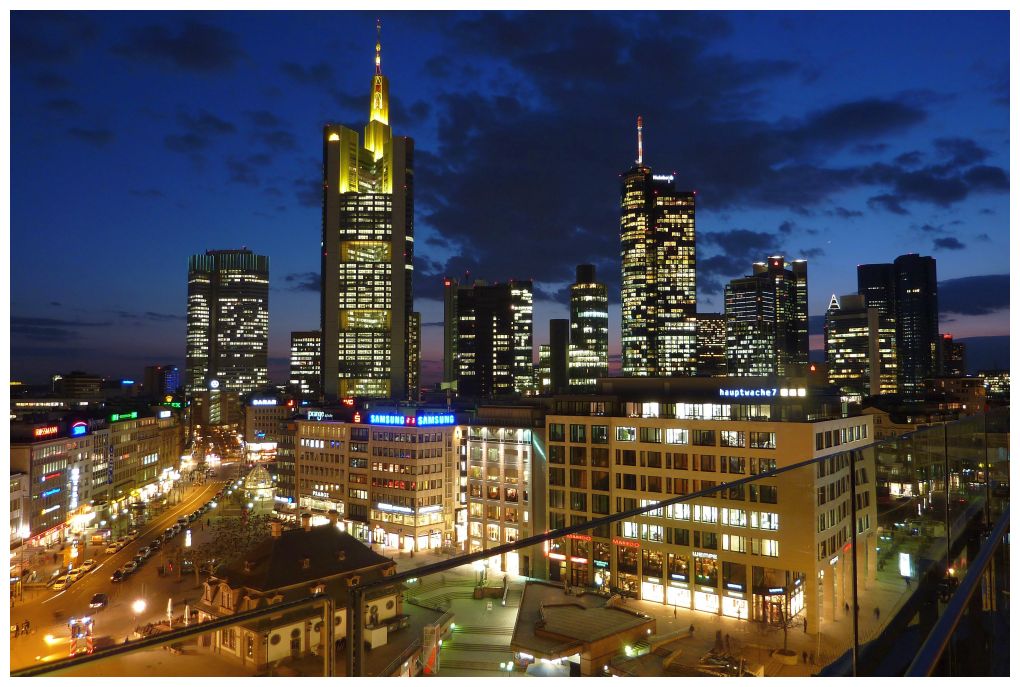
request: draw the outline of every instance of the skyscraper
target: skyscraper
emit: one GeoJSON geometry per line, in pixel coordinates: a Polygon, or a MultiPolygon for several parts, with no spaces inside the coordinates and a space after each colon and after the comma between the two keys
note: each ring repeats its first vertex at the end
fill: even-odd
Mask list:
{"type": "Polygon", "coordinates": [[[454,310],[457,317],[457,335],[455,361],[458,393],[463,396],[478,398],[515,393],[527,393],[532,390],[534,379],[532,328],[532,285],[530,281],[511,281],[505,284],[490,285],[477,280],[472,287],[457,286],[454,310]]]}
{"type": "Polygon", "coordinates": [[[692,376],[697,373],[696,354],[695,195],[694,191],[676,191],[673,175],[655,175],[643,162],[642,119],[638,117],[638,155],[635,166],[623,174],[621,200],[621,249],[622,277],[621,281],[623,374],[627,376],[692,376]]]}
{"type": "Polygon", "coordinates": [[[697,313],[697,342],[698,376],[725,377],[727,373],[726,362],[726,319],[724,313],[697,313]]]}
{"type": "Polygon", "coordinates": [[[966,376],[966,345],[961,342],[955,342],[952,334],[940,334],[938,350],[938,356],[939,366],[938,375],[945,377],[959,377],[966,376]]]}
{"type": "Polygon", "coordinates": [[[826,312],[825,343],[828,383],[839,387],[844,395],[860,399],[867,396],[895,393],[897,388],[897,368],[895,344],[895,326],[891,315],[881,313],[877,307],[866,307],[866,296],[854,294],[836,299],[834,295],[826,312]]]}
{"type": "Polygon", "coordinates": [[[269,259],[247,249],[207,251],[204,255],[193,255],[189,261],[187,324],[187,377],[186,388],[189,395],[214,385],[222,390],[246,394],[268,384],[267,354],[268,342],[269,259]]]}
{"type": "Polygon", "coordinates": [[[144,377],[143,381],[146,397],[162,400],[165,396],[175,394],[180,386],[180,372],[178,367],[174,365],[158,365],[154,366],[147,366],[144,371],[144,377]]]}
{"type": "Polygon", "coordinates": [[[320,356],[321,352],[321,331],[296,331],[291,333],[290,364],[290,372],[289,383],[304,400],[318,399],[320,390],[321,376],[320,356]]]}
{"type": "Polygon", "coordinates": [[[916,396],[923,393],[925,379],[935,376],[938,371],[938,348],[939,342],[936,261],[931,257],[908,254],[899,257],[891,264],[858,265],[858,292],[865,296],[867,305],[878,307],[884,312],[891,312],[895,322],[899,381],[899,392],[909,396],[916,396]]]}
{"type": "Polygon", "coordinates": [[[570,337],[569,360],[569,386],[572,391],[585,392],[595,392],[597,379],[608,376],[608,295],[606,285],[596,281],[595,265],[578,265],[576,269],[576,280],[570,290],[570,337]]]}
{"type": "Polygon", "coordinates": [[[443,383],[448,385],[453,383],[457,378],[457,366],[456,361],[458,332],[457,297],[459,285],[457,280],[450,278],[444,278],[444,334],[443,383]]]}
{"type": "Polygon", "coordinates": [[[389,121],[388,82],[381,69],[381,40],[377,40],[368,122],[361,140],[357,132],[340,125],[327,125],[324,129],[324,158],[321,314],[323,395],[331,399],[343,396],[406,398],[408,394],[412,300],[413,248],[413,141],[407,137],[392,137],[389,121]]]}
{"type": "Polygon", "coordinates": [[[407,383],[407,399],[414,402],[420,401],[420,339],[421,315],[417,312],[412,312],[409,321],[407,383]]]}
{"type": "Polygon", "coordinates": [[[728,376],[781,376],[794,374],[798,366],[808,364],[809,348],[807,332],[807,263],[803,260],[786,262],[784,256],[770,256],[766,262],[754,263],[752,275],[730,281],[725,288],[726,342],[727,372],[728,376]]]}
{"type": "Polygon", "coordinates": [[[555,394],[566,393],[569,379],[570,323],[568,319],[549,319],[549,326],[550,368],[551,392],[555,394]]]}

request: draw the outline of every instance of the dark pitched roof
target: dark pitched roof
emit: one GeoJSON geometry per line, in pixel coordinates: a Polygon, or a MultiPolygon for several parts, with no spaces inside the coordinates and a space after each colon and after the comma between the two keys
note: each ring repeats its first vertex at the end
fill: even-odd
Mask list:
{"type": "Polygon", "coordinates": [[[327,524],[309,529],[294,529],[283,531],[279,538],[267,538],[230,566],[221,566],[216,572],[216,577],[224,579],[233,588],[244,587],[265,591],[330,577],[386,564],[392,564],[392,560],[376,553],[351,535],[339,531],[335,526],[327,524]],[[308,568],[303,567],[302,560],[309,559],[308,568]],[[246,561],[250,564],[246,573],[246,561]]]}

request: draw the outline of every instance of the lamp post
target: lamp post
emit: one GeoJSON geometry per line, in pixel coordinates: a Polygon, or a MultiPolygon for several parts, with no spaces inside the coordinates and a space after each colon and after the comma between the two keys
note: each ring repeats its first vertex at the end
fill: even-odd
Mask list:
{"type": "Polygon", "coordinates": [[[138,620],[138,616],[145,612],[146,607],[146,603],[144,599],[136,599],[132,604],[131,608],[133,612],[134,616],[134,622],[137,628],[138,620]]]}

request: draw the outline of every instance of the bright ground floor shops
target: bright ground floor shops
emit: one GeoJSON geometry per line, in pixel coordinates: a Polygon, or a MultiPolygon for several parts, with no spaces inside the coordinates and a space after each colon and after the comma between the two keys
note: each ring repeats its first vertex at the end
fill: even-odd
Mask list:
{"type": "MultiPolygon", "coordinates": [[[[444,518],[440,506],[428,506],[429,510],[421,509],[416,513],[381,513],[379,519],[371,518],[366,522],[345,517],[345,508],[342,502],[302,496],[300,512],[311,513],[310,523],[312,527],[330,522],[330,513],[335,511],[339,528],[366,544],[376,544],[403,551],[423,551],[453,546],[456,541],[456,533],[451,518],[444,518]],[[416,519],[429,523],[415,526],[403,522],[416,519]]],[[[297,518],[297,514],[291,509],[286,510],[297,518]]]]}

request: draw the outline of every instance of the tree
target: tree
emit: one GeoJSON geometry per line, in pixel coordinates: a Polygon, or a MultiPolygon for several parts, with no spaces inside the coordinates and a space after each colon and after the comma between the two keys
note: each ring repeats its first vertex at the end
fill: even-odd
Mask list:
{"type": "Polygon", "coordinates": [[[263,515],[246,516],[240,517],[226,517],[218,519],[210,525],[208,540],[200,545],[191,548],[191,557],[195,565],[196,584],[200,582],[199,577],[200,568],[215,561],[217,565],[231,563],[242,557],[270,535],[270,517],[263,515]]]}

